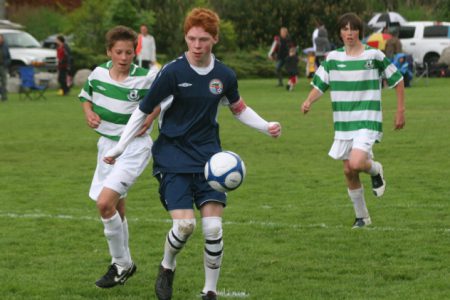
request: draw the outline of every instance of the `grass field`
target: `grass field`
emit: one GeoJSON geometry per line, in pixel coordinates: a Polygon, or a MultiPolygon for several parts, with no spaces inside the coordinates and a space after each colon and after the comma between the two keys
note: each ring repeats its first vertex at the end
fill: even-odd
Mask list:
{"type": "MultiPolygon", "coordinates": [[[[268,120],[278,120],[284,125],[281,139],[274,140],[241,124],[224,107],[220,115],[223,148],[239,153],[247,165],[247,177],[242,187],[229,194],[229,203],[224,216],[225,253],[219,287],[221,299],[446,299],[450,296],[450,190],[449,186],[450,112],[450,79],[430,79],[428,86],[422,80],[406,91],[407,100],[406,127],[401,131],[392,130],[396,104],[394,90],[384,90],[383,95],[385,133],[383,141],[374,148],[376,158],[383,163],[387,186],[386,194],[380,200],[371,195],[369,177],[362,177],[366,188],[366,198],[374,225],[364,230],[350,230],[355,215],[346,192],[341,163],[333,160],[327,154],[333,138],[329,94],[315,104],[307,116],[300,115],[299,106],[310,89],[304,78],[293,93],[275,87],[275,80],[245,80],[240,82],[240,91],[247,103],[268,120]]],[[[87,195],[95,165],[97,136],[87,127],[74,89],[69,97],[59,97],[54,90],[47,93],[48,100],[21,100],[13,93],[7,103],[0,103],[0,252],[3,258],[0,264],[0,299],[155,299],[153,285],[162,254],[165,235],[171,225],[168,216],[159,203],[156,181],[151,177],[151,167],[145,171],[129,194],[128,209],[132,255],[138,267],[137,273],[123,286],[109,290],[100,290],[94,286],[94,281],[105,272],[110,259],[96,207],[87,195]]],[[[203,284],[202,235],[199,227],[179,257],[173,299],[198,299],[203,284]]]]}

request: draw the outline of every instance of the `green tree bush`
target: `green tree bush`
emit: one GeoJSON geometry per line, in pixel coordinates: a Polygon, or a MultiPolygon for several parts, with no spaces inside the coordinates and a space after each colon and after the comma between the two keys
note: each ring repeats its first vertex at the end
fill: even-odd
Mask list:
{"type": "Polygon", "coordinates": [[[69,32],[70,21],[66,17],[67,12],[62,9],[58,10],[44,6],[40,7],[33,7],[26,5],[15,11],[11,16],[11,21],[21,24],[25,27],[26,31],[33,35],[36,39],[41,40],[45,39],[48,36],[57,33],[65,33],[69,32]]]}

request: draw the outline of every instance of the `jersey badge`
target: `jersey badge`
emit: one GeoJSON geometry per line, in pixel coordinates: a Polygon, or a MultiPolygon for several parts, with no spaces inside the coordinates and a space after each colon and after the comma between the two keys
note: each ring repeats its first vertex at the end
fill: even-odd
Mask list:
{"type": "Polygon", "coordinates": [[[189,87],[193,85],[190,83],[185,82],[183,83],[178,84],[178,86],[183,87],[189,87]]]}
{"type": "Polygon", "coordinates": [[[374,68],[374,64],[373,60],[370,60],[366,61],[366,62],[364,66],[366,69],[372,69],[374,68]]]}
{"type": "Polygon", "coordinates": [[[211,93],[217,95],[221,94],[223,90],[223,86],[222,82],[218,79],[214,79],[210,81],[209,85],[209,89],[211,93]]]}
{"type": "Polygon", "coordinates": [[[128,100],[133,101],[139,101],[139,93],[137,89],[132,89],[131,91],[130,89],[128,96],[127,95],[128,100]]]}

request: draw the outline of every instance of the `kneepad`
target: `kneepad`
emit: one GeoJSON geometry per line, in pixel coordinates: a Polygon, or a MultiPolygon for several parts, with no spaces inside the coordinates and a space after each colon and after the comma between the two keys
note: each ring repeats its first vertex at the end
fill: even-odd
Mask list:
{"type": "Polygon", "coordinates": [[[220,217],[208,217],[202,219],[203,227],[203,233],[205,240],[205,249],[204,247],[205,254],[204,258],[206,266],[211,269],[216,269],[220,268],[223,254],[222,228],[222,221],[220,217]]]}
{"type": "Polygon", "coordinates": [[[185,240],[193,233],[196,226],[196,220],[194,219],[174,219],[173,222],[173,230],[178,236],[184,240],[185,240]]]}

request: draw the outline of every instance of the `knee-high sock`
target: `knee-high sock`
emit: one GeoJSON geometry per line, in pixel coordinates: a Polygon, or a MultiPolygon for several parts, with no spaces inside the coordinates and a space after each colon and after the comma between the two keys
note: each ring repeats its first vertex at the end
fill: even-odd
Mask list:
{"type": "Polygon", "coordinates": [[[348,189],[348,193],[353,204],[356,217],[357,218],[368,218],[369,216],[368,210],[366,206],[364,195],[364,189],[362,185],[361,188],[353,190],[348,189]]]}
{"type": "Polygon", "coordinates": [[[217,284],[219,277],[223,254],[222,226],[222,218],[218,217],[206,217],[202,219],[203,233],[205,239],[204,258],[205,280],[205,285],[203,289],[203,293],[210,291],[217,292],[217,284]]]}
{"type": "Polygon", "coordinates": [[[174,270],[176,266],[176,256],[182,249],[187,241],[189,237],[193,232],[195,228],[196,220],[194,219],[173,219],[173,226],[167,235],[164,248],[164,256],[161,264],[164,268],[174,270]]]}
{"type": "Polygon", "coordinates": [[[110,218],[106,219],[101,218],[104,225],[104,233],[108,243],[110,253],[112,257],[112,262],[117,264],[122,267],[126,268],[132,263],[128,260],[124,245],[124,241],[123,226],[121,218],[118,212],[110,218]]]}
{"type": "Polygon", "coordinates": [[[126,217],[124,217],[122,224],[123,232],[124,244],[124,248],[126,252],[126,256],[127,258],[130,262],[132,261],[129,246],[129,236],[128,225],[126,217]]]}
{"type": "Polygon", "coordinates": [[[380,172],[380,167],[381,169],[380,163],[375,161],[371,160],[371,167],[368,172],[371,176],[375,176],[379,174],[380,172]]]}

